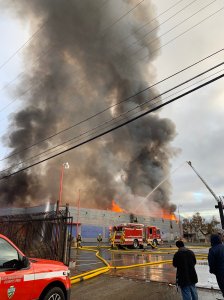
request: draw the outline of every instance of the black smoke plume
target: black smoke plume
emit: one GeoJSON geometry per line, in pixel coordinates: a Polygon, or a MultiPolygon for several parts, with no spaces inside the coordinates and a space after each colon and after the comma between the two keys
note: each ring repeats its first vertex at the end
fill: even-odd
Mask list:
{"type": "MultiPolygon", "coordinates": [[[[23,51],[24,69],[19,84],[14,92],[22,103],[23,109],[11,116],[8,132],[3,140],[6,146],[10,148],[13,155],[7,161],[9,166],[22,163],[12,170],[27,166],[29,157],[34,157],[31,163],[39,160],[38,154],[97,126],[156,96],[157,92],[154,88],[139,94],[137,93],[156,80],[152,63],[156,56],[159,45],[156,29],[149,36],[144,38],[145,33],[157,25],[157,21],[148,22],[155,18],[155,8],[150,1],[143,1],[136,7],[137,1],[131,0],[110,1],[100,0],[32,0],[6,1],[0,0],[2,11],[11,15],[30,27],[31,31],[36,33],[23,51]],[[138,94],[131,99],[106,111],[98,116],[71,129],[44,141],[30,148],[30,146],[100,111],[125,99],[134,94],[138,94]],[[141,24],[148,23],[143,29],[141,24]]],[[[58,199],[62,163],[69,161],[70,168],[64,170],[62,203],[68,202],[72,205],[76,205],[79,192],[81,207],[110,208],[112,199],[116,200],[124,210],[131,207],[130,203],[146,195],[167,176],[170,168],[169,160],[175,153],[170,144],[176,134],[174,125],[170,120],[160,118],[158,113],[153,113],[111,133],[65,154],[15,175],[0,183],[0,200],[3,205],[32,205],[42,203],[47,200],[54,201],[58,199]]],[[[150,207],[152,200],[163,208],[174,211],[175,207],[170,204],[171,188],[169,182],[164,182],[145,205],[150,207]]],[[[50,153],[51,155],[68,147],[64,145],[50,153]]],[[[78,140],[72,140],[69,145],[75,144],[78,140]]],[[[47,157],[45,152],[40,159],[47,157]]]]}

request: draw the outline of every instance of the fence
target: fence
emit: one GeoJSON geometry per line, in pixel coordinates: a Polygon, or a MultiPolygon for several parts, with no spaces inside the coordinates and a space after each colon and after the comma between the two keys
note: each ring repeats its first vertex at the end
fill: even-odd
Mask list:
{"type": "Polygon", "coordinates": [[[72,225],[73,218],[70,216],[68,207],[67,205],[65,210],[57,212],[53,211],[49,212],[34,214],[13,215],[3,216],[0,217],[0,233],[6,236],[14,242],[28,257],[50,259],[57,260],[63,262],[67,265],[69,264],[72,232],[72,225]]]}

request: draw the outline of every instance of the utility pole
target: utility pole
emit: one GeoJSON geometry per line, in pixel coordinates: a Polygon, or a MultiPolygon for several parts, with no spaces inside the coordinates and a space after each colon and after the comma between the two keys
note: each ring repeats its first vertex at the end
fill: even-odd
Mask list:
{"type": "Polygon", "coordinates": [[[222,198],[217,196],[204,180],[195,169],[192,165],[193,164],[189,161],[187,161],[188,165],[191,167],[198,177],[199,177],[206,187],[210,192],[213,196],[217,202],[217,205],[215,205],[215,208],[218,208],[219,210],[220,217],[222,229],[224,229],[224,220],[223,207],[223,203],[222,198]]]}
{"type": "Polygon", "coordinates": [[[182,232],[181,225],[181,221],[180,214],[179,207],[183,205],[178,205],[178,211],[179,223],[179,227],[180,239],[182,236],[182,232]]]}
{"type": "Polygon", "coordinates": [[[80,188],[78,191],[78,196],[77,211],[77,226],[76,233],[76,237],[78,237],[79,231],[79,220],[80,206],[80,188]]]}

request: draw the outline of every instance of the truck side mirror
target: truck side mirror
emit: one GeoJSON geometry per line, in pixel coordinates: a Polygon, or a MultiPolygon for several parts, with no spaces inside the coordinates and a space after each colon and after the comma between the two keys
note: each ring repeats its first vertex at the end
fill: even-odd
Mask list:
{"type": "Polygon", "coordinates": [[[27,268],[29,265],[29,259],[25,256],[23,256],[22,259],[21,264],[22,262],[22,268],[27,268]]]}

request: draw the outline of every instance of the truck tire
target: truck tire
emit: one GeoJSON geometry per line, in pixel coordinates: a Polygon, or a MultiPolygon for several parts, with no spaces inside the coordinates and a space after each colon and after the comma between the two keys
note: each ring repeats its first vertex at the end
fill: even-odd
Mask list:
{"type": "Polygon", "coordinates": [[[158,246],[158,242],[157,239],[154,239],[153,241],[153,245],[158,246]]]}
{"type": "Polygon", "coordinates": [[[134,249],[138,249],[139,245],[139,244],[137,239],[136,238],[133,242],[133,247],[134,249]]]}
{"type": "Polygon", "coordinates": [[[43,300],[65,300],[65,296],[61,288],[57,287],[54,287],[50,289],[43,298],[43,300]]]}

